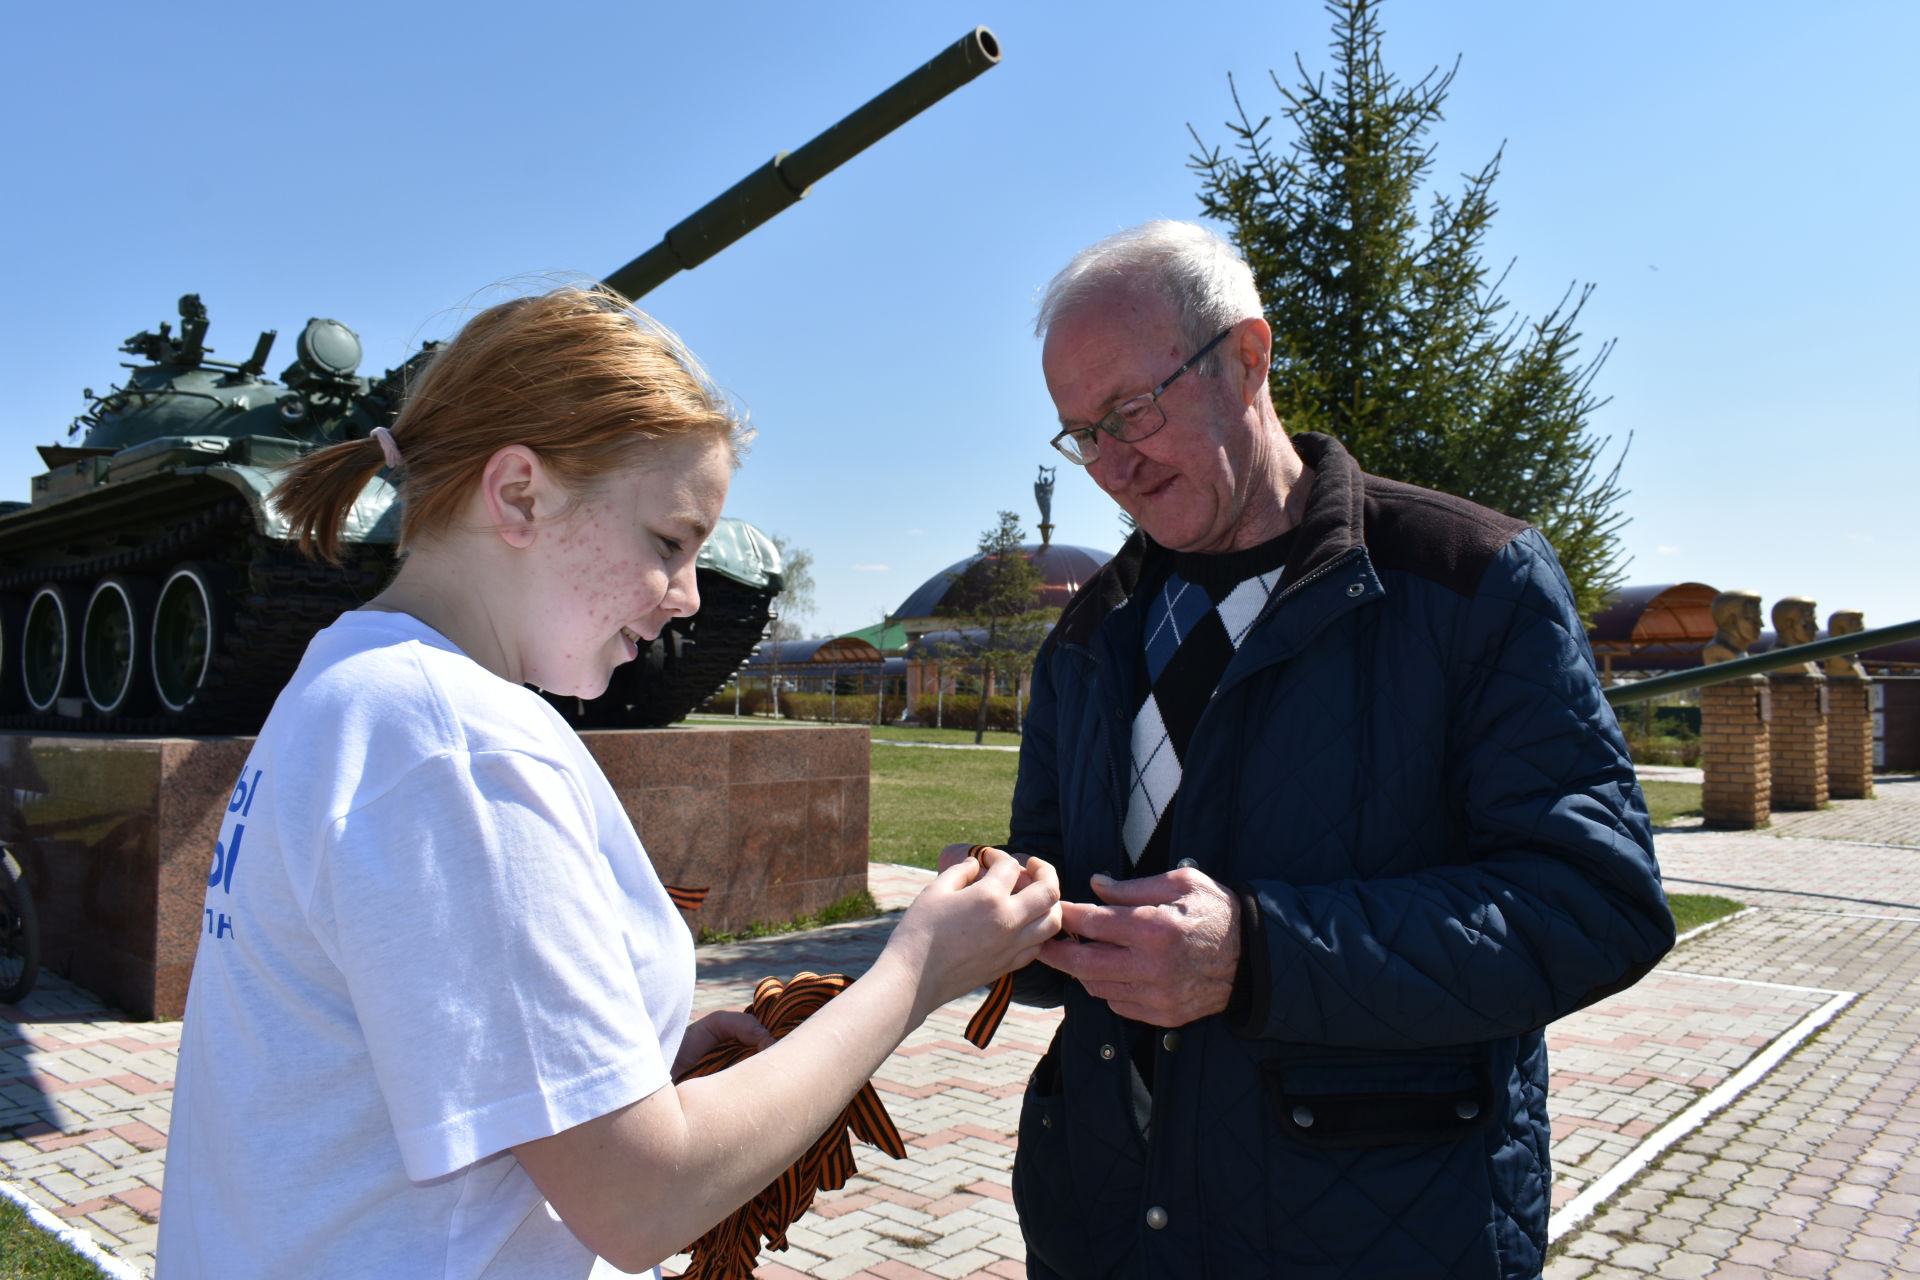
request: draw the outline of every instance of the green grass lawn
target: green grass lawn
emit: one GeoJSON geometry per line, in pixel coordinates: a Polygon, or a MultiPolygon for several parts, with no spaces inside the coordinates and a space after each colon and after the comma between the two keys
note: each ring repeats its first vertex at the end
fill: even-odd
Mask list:
{"type": "Polygon", "coordinates": [[[1710,895],[1668,894],[1668,905],[1674,919],[1677,933],[1683,933],[1691,929],[1741,910],[1745,904],[1732,900],[1710,895]]]}
{"type": "Polygon", "coordinates": [[[104,1272],[69,1249],[54,1236],[36,1226],[21,1207],[7,1197],[0,1197],[0,1280],[104,1280],[104,1272]]]}
{"type": "Polygon", "coordinates": [[[1648,780],[1641,783],[1652,824],[1657,827],[1673,825],[1677,819],[1700,817],[1702,812],[1702,784],[1670,781],[1648,780]]]}
{"type": "MultiPolygon", "coordinates": [[[[899,725],[887,725],[872,728],[872,740],[877,743],[883,741],[940,743],[974,746],[974,730],[970,728],[939,728],[899,725]]],[[[988,729],[980,745],[1008,747],[1019,747],[1022,737],[1016,733],[988,729]]]]}
{"type": "Polygon", "coordinates": [[[999,844],[1006,840],[1018,756],[1012,752],[941,750],[875,743],[872,748],[870,796],[870,860],[934,868],[941,848],[952,842],[999,844]]]}

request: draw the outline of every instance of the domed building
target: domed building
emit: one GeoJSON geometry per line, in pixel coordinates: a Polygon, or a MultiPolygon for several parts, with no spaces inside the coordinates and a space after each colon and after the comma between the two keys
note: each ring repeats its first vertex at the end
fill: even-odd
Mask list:
{"type": "MultiPolygon", "coordinates": [[[[974,691],[982,674],[969,656],[983,647],[985,632],[965,629],[964,616],[977,607],[989,557],[978,551],[930,577],[904,599],[890,618],[905,646],[907,706],[916,707],[922,697],[934,697],[936,722],[944,695],[960,691],[974,691]]],[[[1051,543],[1052,528],[1043,506],[1042,541],[1022,545],[1018,550],[1042,575],[1034,606],[1036,610],[1062,609],[1086,581],[1112,557],[1110,552],[1078,545],[1051,543]]],[[[1028,689],[1028,677],[1014,682],[995,674],[993,693],[1024,699],[1028,689]]]]}
{"type": "MultiPolygon", "coordinates": [[[[892,613],[893,621],[911,637],[948,626],[952,615],[971,610],[979,590],[978,580],[987,555],[978,553],[953,563],[921,584],[892,613]]],[[[1023,544],[1019,551],[1043,574],[1037,608],[1063,608],[1070,598],[1113,554],[1087,547],[1046,542],[1023,544]]]]}

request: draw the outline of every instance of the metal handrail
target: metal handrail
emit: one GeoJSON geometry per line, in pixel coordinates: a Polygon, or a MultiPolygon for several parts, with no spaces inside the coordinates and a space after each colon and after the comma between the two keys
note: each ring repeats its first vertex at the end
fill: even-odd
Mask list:
{"type": "Polygon", "coordinates": [[[1905,623],[1831,637],[1801,645],[1778,649],[1691,670],[1676,672],[1642,681],[1612,686],[1604,691],[1608,702],[1615,706],[1645,700],[1683,690],[1698,688],[1739,678],[1920,637],[1920,619],[1905,623]]]}

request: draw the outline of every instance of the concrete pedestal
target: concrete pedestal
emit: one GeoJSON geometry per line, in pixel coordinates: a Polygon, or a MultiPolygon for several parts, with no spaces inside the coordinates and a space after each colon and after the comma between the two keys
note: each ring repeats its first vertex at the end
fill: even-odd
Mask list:
{"type": "MultiPolygon", "coordinates": [[[[181,1016],[203,919],[203,901],[215,842],[252,738],[148,739],[0,734],[0,809],[16,797],[25,834],[12,840],[35,896],[42,928],[43,964],[142,1018],[181,1016]]],[[[679,726],[663,730],[589,731],[582,737],[612,782],[664,882],[712,890],[692,926],[735,931],[757,921],[787,921],[816,911],[867,885],[869,746],[865,728],[844,726],[750,728],[679,726]]]]}
{"type": "Polygon", "coordinates": [[[1770,697],[1766,677],[1750,675],[1701,689],[1702,718],[1703,814],[1706,827],[1739,830],[1760,828],[1770,822],[1771,763],[1768,721],[1770,697]]]}
{"type": "Polygon", "coordinates": [[[1833,799],[1857,799],[1873,797],[1873,749],[1872,682],[1863,676],[1837,676],[1829,674],[1827,678],[1829,693],[1829,713],[1827,725],[1827,772],[1829,796],[1833,799]]]}
{"type": "Polygon", "coordinates": [[[1772,808],[1776,810],[1804,810],[1822,808],[1828,803],[1827,682],[1825,675],[1775,671],[1768,678],[1772,692],[1771,744],[1772,766],[1772,808]]]}

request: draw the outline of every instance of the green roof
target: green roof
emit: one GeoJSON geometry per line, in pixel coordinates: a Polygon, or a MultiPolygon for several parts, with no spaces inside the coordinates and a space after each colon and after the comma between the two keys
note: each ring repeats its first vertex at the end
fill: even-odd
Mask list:
{"type": "Polygon", "coordinates": [[[843,634],[841,638],[857,638],[865,641],[884,653],[900,651],[907,647],[908,639],[904,626],[899,624],[888,625],[877,623],[869,627],[843,634]]]}

